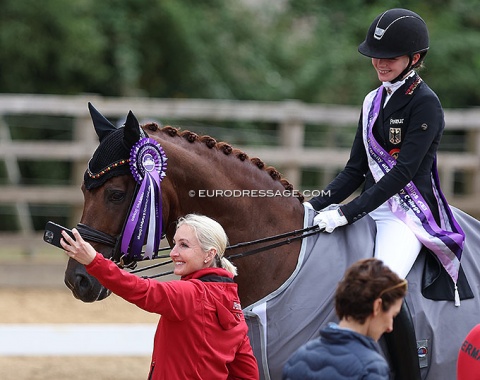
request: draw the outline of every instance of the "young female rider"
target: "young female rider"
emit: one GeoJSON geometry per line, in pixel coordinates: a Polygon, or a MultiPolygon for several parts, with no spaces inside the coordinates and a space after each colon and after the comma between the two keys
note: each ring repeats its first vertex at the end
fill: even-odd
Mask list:
{"type": "MultiPolygon", "coordinates": [[[[310,203],[314,210],[323,210],[315,217],[315,223],[330,233],[336,228],[356,221],[368,214],[375,220],[377,227],[375,246],[375,256],[381,260],[401,277],[405,278],[413,265],[423,245],[435,253],[441,260],[454,282],[455,289],[464,237],[463,233],[453,217],[440,189],[436,167],[436,155],[444,127],[443,109],[437,96],[418,75],[415,70],[421,66],[429,48],[429,37],[427,27],[423,19],[414,12],[404,9],[389,9],[375,18],[358,50],[362,54],[372,59],[372,64],[382,85],[365,97],[361,116],[349,159],[344,169],[325,189],[331,196],[313,198],[310,203]],[[327,206],[340,203],[353,193],[364,182],[364,188],[360,195],[348,203],[332,209],[324,210],[327,206]]],[[[412,351],[416,351],[415,341],[408,343],[412,351]]],[[[393,330],[406,337],[401,327],[393,330]]],[[[404,376],[415,380],[419,374],[404,376]]]]}
{"type": "Polygon", "coordinates": [[[179,220],[174,238],[175,245],[170,254],[174,264],[174,274],[181,276],[181,281],[159,282],[155,280],[145,279],[121,270],[113,261],[105,258],[88,243],[84,241],[76,229],[73,229],[74,239],[63,233],[62,245],[68,256],[85,265],[88,273],[96,277],[105,287],[126,300],[149,312],[161,314],[154,340],[151,369],[148,379],[158,380],[209,379],[259,379],[258,368],[247,334],[248,328],[244,319],[237,291],[237,285],[232,281],[237,269],[223,255],[227,242],[227,237],[221,225],[208,217],[190,214],[179,220]]]}

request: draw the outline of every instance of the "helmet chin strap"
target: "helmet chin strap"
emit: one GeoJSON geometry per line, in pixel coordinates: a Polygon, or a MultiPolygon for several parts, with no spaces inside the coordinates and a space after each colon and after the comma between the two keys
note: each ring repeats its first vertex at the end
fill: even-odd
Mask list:
{"type": "Polygon", "coordinates": [[[390,81],[392,84],[397,82],[401,80],[411,71],[413,67],[412,63],[413,59],[413,54],[409,55],[409,62],[407,66],[394,80],[390,81]]]}

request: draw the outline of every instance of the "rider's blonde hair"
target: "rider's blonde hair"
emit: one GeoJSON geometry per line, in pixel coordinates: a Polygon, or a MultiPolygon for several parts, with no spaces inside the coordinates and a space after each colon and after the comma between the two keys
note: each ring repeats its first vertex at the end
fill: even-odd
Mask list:
{"type": "Polygon", "coordinates": [[[190,226],[194,231],[199,241],[201,247],[204,252],[206,252],[213,248],[216,250],[216,256],[212,262],[212,266],[224,268],[235,276],[237,275],[237,269],[228,259],[223,256],[228,243],[228,238],[222,226],[214,220],[206,216],[195,214],[188,214],[178,220],[177,229],[184,224],[190,226]]]}

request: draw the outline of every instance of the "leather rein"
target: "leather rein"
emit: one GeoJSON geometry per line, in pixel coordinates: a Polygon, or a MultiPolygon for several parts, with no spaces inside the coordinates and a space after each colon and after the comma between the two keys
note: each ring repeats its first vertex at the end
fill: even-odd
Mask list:
{"type": "MultiPolygon", "coordinates": [[[[226,251],[238,248],[241,248],[268,242],[272,242],[270,244],[240,253],[228,256],[228,260],[235,260],[278,247],[289,244],[294,241],[319,233],[321,231],[317,224],[313,226],[288,232],[256,240],[240,243],[226,247],[226,251]]],[[[77,229],[84,240],[97,243],[114,248],[113,252],[115,253],[121,240],[121,235],[115,237],[81,223],[77,223],[77,229]]],[[[121,268],[126,267],[132,269],[129,273],[137,273],[163,266],[172,263],[171,260],[136,269],[136,261],[126,264],[123,257],[120,257],[119,260],[114,260],[121,268]]],[[[158,255],[158,252],[170,250],[171,247],[160,248],[152,259],[165,259],[171,257],[168,255],[158,255]]],[[[173,271],[167,271],[151,276],[141,276],[145,278],[156,278],[168,275],[173,274],[173,271]]]]}

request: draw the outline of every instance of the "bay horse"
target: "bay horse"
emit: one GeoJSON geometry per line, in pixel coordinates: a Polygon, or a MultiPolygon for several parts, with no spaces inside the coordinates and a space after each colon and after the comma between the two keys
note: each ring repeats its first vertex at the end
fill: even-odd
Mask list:
{"type": "MultiPolygon", "coordinates": [[[[189,213],[196,213],[206,215],[218,221],[227,233],[230,245],[239,247],[227,251],[226,257],[240,257],[234,262],[238,269],[239,294],[250,329],[249,335],[258,361],[262,379],[280,379],[283,365],[297,347],[318,335],[318,330],[328,322],[336,319],[333,307],[333,296],[336,285],[347,268],[358,259],[373,256],[375,224],[368,216],[347,227],[335,230],[332,234],[318,233],[306,239],[287,239],[284,244],[270,245],[261,239],[302,230],[305,226],[312,225],[313,212],[303,206],[303,196],[294,193],[292,185],[285,180],[275,168],[266,166],[259,158],[249,158],[247,154],[209,136],[204,136],[170,127],[160,127],[154,122],[141,126],[130,111],[124,126],[118,129],[89,103],[90,111],[100,144],[93,156],[101,153],[102,143],[110,133],[123,133],[127,150],[145,134],[160,145],[168,160],[166,175],[161,182],[161,207],[162,231],[171,247],[177,219],[189,213]],[[253,254],[242,257],[242,242],[260,241],[260,248],[253,254]],[[304,281],[304,289],[295,292],[293,285],[304,281]]],[[[461,307],[455,307],[453,302],[441,300],[433,301],[422,296],[423,269],[427,258],[421,253],[408,276],[409,290],[406,300],[413,317],[422,365],[422,378],[430,380],[454,380],[457,353],[467,332],[480,321],[479,287],[480,271],[474,252],[480,245],[480,223],[458,209],[454,211],[467,236],[466,247],[462,260],[466,276],[474,286],[474,298],[462,300],[461,307]]],[[[84,207],[78,228],[83,237],[106,257],[118,258],[119,244],[131,204],[136,192],[136,183],[133,175],[125,171],[115,172],[119,165],[126,165],[130,157],[127,153],[121,161],[109,162],[103,173],[106,179],[97,186],[89,189],[83,183],[84,207]]],[[[83,265],[69,258],[65,274],[65,283],[75,297],[85,302],[99,301],[108,296],[110,292],[87,274],[83,265]]]]}

